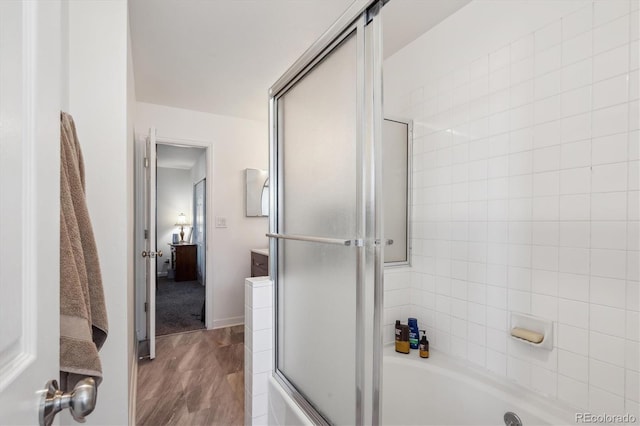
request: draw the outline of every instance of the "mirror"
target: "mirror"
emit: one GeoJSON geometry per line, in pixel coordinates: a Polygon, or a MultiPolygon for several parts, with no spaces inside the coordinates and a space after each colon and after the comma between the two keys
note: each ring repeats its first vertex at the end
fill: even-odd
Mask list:
{"type": "Polygon", "coordinates": [[[269,184],[268,171],[257,169],[249,169],[245,169],[246,193],[246,217],[261,217],[268,216],[269,204],[269,184]]]}
{"type": "Polygon", "coordinates": [[[382,177],[384,196],[384,228],[385,238],[394,242],[387,245],[384,250],[384,258],[385,266],[397,266],[408,265],[410,261],[410,254],[409,237],[410,211],[409,207],[411,203],[410,191],[411,163],[411,145],[412,123],[408,120],[389,119],[385,118],[383,124],[383,131],[382,150],[383,154],[382,165],[382,177]]]}

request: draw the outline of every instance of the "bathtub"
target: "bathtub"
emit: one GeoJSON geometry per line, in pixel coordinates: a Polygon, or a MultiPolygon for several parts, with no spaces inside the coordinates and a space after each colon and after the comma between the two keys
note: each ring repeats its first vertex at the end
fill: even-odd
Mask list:
{"type": "MultiPolygon", "coordinates": [[[[521,387],[479,368],[470,367],[437,351],[432,351],[429,359],[420,359],[416,350],[407,355],[396,353],[392,345],[384,348],[382,395],[382,426],[409,425],[450,425],[497,426],[506,425],[503,419],[505,412],[514,412],[520,419],[523,426],[542,425],[576,425],[576,410],[521,387]]],[[[272,376],[269,380],[269,425],[289,426],[294,425],[313,425],[311,421],[272,376]]]]}
{"type": "Polygon", "coordinates": [[[519,417],[524,426],[537,425],[562,425],[575,424],[575,410],[555,401],[523,388],[481,369],[470,367],[437,351],[431,351],[429,359],[420,359],[416,350],[407,355],[396,353],[392,345],[385,348],[383,375],[382,412],[382,425],[504,425],[503,415],[507,412],[513,412],[519,417]]]}

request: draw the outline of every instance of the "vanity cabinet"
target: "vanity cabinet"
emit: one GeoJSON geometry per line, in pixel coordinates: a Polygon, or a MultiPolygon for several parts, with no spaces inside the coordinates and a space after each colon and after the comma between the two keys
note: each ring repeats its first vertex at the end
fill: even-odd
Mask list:
{"type": "Polygon", "coordinates": [[[175,272],[174,281],[193,281],[197,280],[197,245],[193,244],[171,244],[171,248],[172,254],[171,258],[172,267],[175,272]]]}
{"type": "Polygon", "coordinates": [[[260,249],[256,249],[251,251],[251,277],[255,277],[268,276],[268,250],[266,249],[258,250],[260,249]]]}

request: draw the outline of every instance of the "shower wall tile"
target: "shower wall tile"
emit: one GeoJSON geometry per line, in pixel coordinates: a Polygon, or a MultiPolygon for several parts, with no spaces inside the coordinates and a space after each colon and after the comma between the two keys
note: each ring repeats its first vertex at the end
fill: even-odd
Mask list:
{"type": "Polygon", "coordinates": [[[621,18],[598,27],[594,28],[593,33],[593,50],[594,54],[609,50],[618,46],[629,42],[629,17],[625,15],[621,18]]]}
{"type": "Polygon", "coordinates": [[[636,403],[640,402],[640,373],[632,371],[627,371],[626,374],[625,384],[626,382],[625,392],[628,399],[636,403]]]}
{"type": "MultiPolygon", "coordinates": [[[[423,291],[422,286],[421,274],[411,273],[408,268],[401,267],[385,268],[384,277],[385,289],[384,296],[383,333],[383,342],[386,344],[394,342],[395,336],[394,331],[395,321],[399,320],[406,325],[407,318],[415,313],[415,308],[412,308],[411,301],[419,300],[415,307],[422,305],[423,293],[433,294],[433,292],[427,292],[423,291]],[[416,296],[420,293],[420,297],[416,296]]],[[[414,257],[414,265],[416,261],[416,257],[414,257]]]]}
{"type": "Polygon", "coordinates": [[[625,343],[625,366],[627,370],[640,371],[640,343],[627,340],[625,343]]]}
{"type": "Polygon", "coordinates": [[[605,221],[610,220],[627,220],[627,197],[631,200],[632,194],[625,192],[608,192],[610,193],[591,194],[591,210],[592,220],[601,220],[605,221]]]}
{"type": "Polygon", "coordinates": [[[272,344],[273,340],[272,307],[273,283],[266,277],[246,278],[245,283],[245,310],[246,314],[245,331],[245,374],[244,378],[245,382],[245,424],[261,424],[265,419],[268,409],[268,389],[267,382],[272,370],[272,344]]]}
{"type": "MultiPolygon", "coordinates": [[[[428,51],[419,50],[428,44],[413,43],[403,60],[417,59],[425,69],[407,93],[384,95],[399,97],[393,104],[404,104],[404,111],[395,113],[414,120],[412,267],[385,271],[385,342],[393,342],[393,321],[413,315],[427,331],[433,349],[460,358],[579,409],[611,413],[638,412],[640,316],[640,196],[639,78],[640,57],[637,0],[591,1],[529,33],[487,47],[481,56],[477,51],[434,79],[428,51]],[[555,321],[554,351],[544,352],[512,340],[509,335],[509,313],[517,310],[555,321]]],[[[439,25],[456,25],[453,20],[439,25]]]]}
{"type": "Polygon", "coordinates": [[[587,407],[589,403],[589,389],[587,384],[583,382],[561,375],[558,375],[558,398],[561,400],[566,402],[575,407],[587,407]]]}
{"type": "Polygon", "coordinates": [[[589,338],[589,350],[590,358],[604,361],[617,366],[624,367],[624,351],[625,343],[624,339],[608,335],[595,332],[591,332],[589,338]]]}
{"type": "Polygon", "coordinates": [[[593,6],[588,5],[569,15],[563,17],[562,24],[562,36],[563,40],[567,40],[592,29],[593,6]]]}
{"type": "Polygon", "coordinates": [[[624,398],[618,395],[606,391],[596,386],[590,385],[589,388],[589,410],[602,413],[624,413],[624,404],[625,406],[624,398]]]}
{"type": "Polygon", "coordinates": [[[558,355],[558,373],[578,381],[587,382],[589,374],[589,358],[564,350],[559,350],[558,355]]]}
{"type": "Polygon", "coordinates": [[[629,2],[622,0],[610,0],[612,1],[600,2],[594,2],[594,14],[593,25],[597,26],[610,21],[621,16],[627,15],[630,10],[630,6],[629,2]]]}

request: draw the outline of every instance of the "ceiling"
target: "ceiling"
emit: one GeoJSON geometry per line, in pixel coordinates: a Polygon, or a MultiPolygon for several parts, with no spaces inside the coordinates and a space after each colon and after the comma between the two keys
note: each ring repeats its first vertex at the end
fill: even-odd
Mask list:
{"type": "Polygon", "coordinates": [[[159,144],[157,146],[157,167],[171,168],[188,170],[192,169],[199,157],[205,151],[204,148],[178,146],[159,144]]]}
{"type": "MultiPolygon", "coordinates": [[[[267,90],[287,69],[355,0],[131,0],[129,4],[132,48],[137,101],[145,102],[217,114],[260,120],[267,119],[267,90]]],[[[464,5],[471,0],[393,0],[385,6],[385,28],[394,28],[385,32],[385,57],[390,55],[464,5]]]]}

